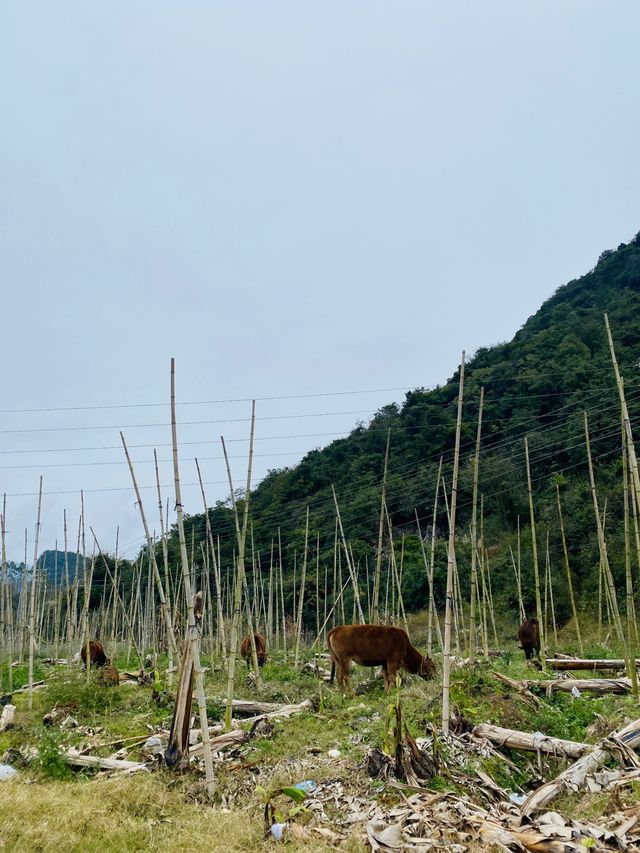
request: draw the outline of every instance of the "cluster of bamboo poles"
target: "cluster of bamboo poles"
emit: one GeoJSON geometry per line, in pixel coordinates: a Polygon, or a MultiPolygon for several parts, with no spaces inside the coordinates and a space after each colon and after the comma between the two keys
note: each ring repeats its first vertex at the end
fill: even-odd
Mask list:
{"type": "MultiPolygon", "coordinates": [[[[34,652],[69,658],[84,644],[98,636],[111,650],[124,649],[143,665],[146,656],[167,653],[169,678],[180,658],[183,639],[188,639],[197,692],[201,693],[201,649],[224,666],[228,674],[228,693],[232,697],[240,635],[246,630],[252,638],[252,659],[256,680],[260,680],[253,630],[263,632],[270,648],[282,650],[298,666],[303,646],[324,644],[331,626],[349,621],[408,626],[405,605],[405,533],[397,543],[386,498],[391,435],[387,435],[381,492],[375,564],[357,560],[344,528],[338,497],[332,490],[335,513],[333,549],[321,549],[320,534],[311,527],[309,506],[305,513],[304,547],[286,566],[280,527],[272,539],[268,561],[255,549],[250,507],[255,410],[252,406],[249,458],[242,513],[238,505],[225,444],[221,438],[233,510],[235,546],[232,564],[222,565],[220,537],[212,526],[199,465],[196,461],[206,528],[204,541],[186,540],[179,481],[175,411],[175,364],[171,363],[171,392],[176,516],[181,565],[169,565],[169,502],[164,503],[154,450],[160,537],[150,530],[124,434],[121,438],[147,543],[128,577],[123,577],[117,534],[114,556],[107,558],[90,526],[86,532],[83,495],[77,529],[75,571],[70,571],[67,514],[63,515],[64,540],[60,566],[56,542],[53,579],[43,570],[38,558],[42,487],[40,482],[32,564],[28,569],[26,533],[24,562],[19,578],[9,577],[6,550],[6,497],[1,513],[2,561],[0,580],[0,687],[12,688],[12,664],[28,657],[32,684],[34,652]],[[98,566],[104,572],[100,590],[94,580],[98,566]],[[200,603],[193,605],[199,589],[200,603]]],[[[448,731],[448,695],[452,654],[465,652],[472,661],[480,648],[486,656],[498,644],[489,554],[485,538],[484,498],[479,487],[484,389],[480,394],[475,449],[472,459],[473,483],[470,530],[471,554],[469,579],[461,578],[456,556],[456,521],[465,363],[462,353],[452,476],[448,490],[441,457],[437,473],[430,530],[422,531],[416,508],[416,524],[428,590],[427,653],[443,652],[443,730],[448,731]],[[437,518],[444,510],[448,525],[446,591],[443,621],[436,599],[437,518]]],[[[607,317],[605,323],[620,398],[623,448],[626,627],[622,621],[608,555],[605,529],[606,505],[601,509],[594,477],[587,415],[584,419],[587,458],[600,555],[599,626],[615,632],[630,662],[638,643],[630,542],[634,535],[636,555],[640,566],[640,480],[628,412],[607,317]]],[[[541,631],[541,655],[545,655],[550,631],[558,638],[548,532],[541,573],[528,441],[524,441],[536,615],[541,631]]],[[[581,653],[583,648],[565,532],[560,490],[556,485],[557,508],[567,589],[581,653]]],[[[526,618],[519,520],[516,552],[510,549],[520,618],[526,618]]],[[[635,666],[629,666],[629,674],[635,684],[635,666]]]]}

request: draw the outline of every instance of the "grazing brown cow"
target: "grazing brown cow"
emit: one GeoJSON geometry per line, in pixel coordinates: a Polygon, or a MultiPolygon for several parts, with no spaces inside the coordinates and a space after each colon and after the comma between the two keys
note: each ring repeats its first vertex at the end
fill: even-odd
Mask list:
{"type": "Polygon", "coordinates": [[[539,624],[537,618],[531,618],[522,623],[518,629],[518,638],[525,653],[526,659],[529,660],[536,656],[540,656],[540,641],[539,624]]]}
{"type": "Polygon", "coordinates": [[[428,656],[424,656],[412,645],[406,632],[401,628],[377,625],[342,625],[331,630],[328,636],[328,644],[332,659],[331,684],[336,674],[338,684],[351,690],[350,671],[352,662],[371,667],[382,666],[386,692],[394,684],[398,668],[402,668],[426,680],[434,678],[436,672],[434,663],[428,656]]]}
{"type": "MultiPolygon", "coordinates": [[[[110,660],[105,654],[104,648],[101,642],[97,641],[89,641],[89,652],[90,664],[100,667],[110,664],[110,660]]],[[[86,667],[86,659],[87,647],[86,643],[83,643],[80,654],[83,663],[86,667]]]]}
{"type": "MultiPolygon", "coordinates": [[[[264,665],[267,659],[267,647],[266,640],[260,633],[254,633],[254,637],[256,648],[258,664],[261,668],[264,665]]],[[[243,639],[241,645],[241,655],[249,667],[252,654],[251,643],[251,639],[248,633],[243,639]]]]}

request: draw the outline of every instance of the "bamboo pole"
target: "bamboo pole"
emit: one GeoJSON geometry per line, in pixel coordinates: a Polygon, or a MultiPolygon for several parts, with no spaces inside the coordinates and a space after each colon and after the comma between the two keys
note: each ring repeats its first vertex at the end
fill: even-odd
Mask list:
{"type": "Polygon", "coordinates": [[[528,442],[526,435],[524,441],[527,478],[528,498],[529,504],[533,562],[536,604],[536,617],[538,621],[540,637],[540,653],[541,661],[543,661],[546,653],[546,637],[544,631],[542,610],[540,592],[540,583],[538,557],[537,550],[536,529],[532,490],[528,442]]]}
{"type": "MultiPolygon", "coordinates": [[[[192,665],[195,677],[196,691],[201,725],[207,795],[212,799],[214,791],[214,775],[208,728],[206,701],[204,690],[203,672],[200,661],[200,641],[194,606],[194,597],[192,593],[184,526],[184,518],[180,484],[178,460],[178,448],[175,403],[175,359],[171,358],[171,420],[173,461],[178,534],[182,567],[182,574],[188,614],[188,625],[187,634],[192,665]]],[[[188,659],[183,669],[190,668],[188,659]]],[[[187,745],[181,744],[183,748],[187,745]]]]}
{"type": "Polygon", "coordinates": [[[625,658],[627,662],[627,672],[632,682],[634,698],[638,696],[638,685],[636,668],[632,665],[627,637],[625,636],[619,611],[613,578],[609,563],[607,546],[602,523],[600,517],[596,487],[592,461],[587,413],[584,411],[584,420],[585,436],[590,482],[595,514],[600,554],[604,570],[604,576],[611,600],[611,604],[618,638],[623,644],[625,658]]]}
{"type": "Polygon", "coordinates": [[[299,601],[297,611],[296,636],[294,658],[294,666],[296,669],[298,665],[302,630],[302,620],[305,590],[307,564],[308,556],[309,515],[309,506],[307,506],[306,513],[304,554],[302,572],[300,582],[299,601]]]}
{"type": "Polygon", "coordinates": [[[287,657],[287,638],[286,621],[283,574],[282,547],[280,526],[278,528],[278,538],[279,560],[279,571],[282,619],[283,643],[283,650],[285,662],[287,657]]]}
{"type": "Polygon", "coordinates": [[[454,455],[449,532],[446,598],[443,663],[442,723],[443,734],[448,737],[450,720],[449,703],[451,656],[451,621],[453,602],[453,576],[455,553],[455,528],[457,501],[459,461],[464,382],[464,370],[465,354],[463,350],[461,360],[454,455]]]}
{"type": "Polygon", "coordinates": [[[33,672],[35,645],[36,641],[34,620],[35,616],[35,594],[37,574],[38,549],[41,519],[41,509],[42,501],[43,479],[40,475],[39,484],[37,516],[35,531],[34,552],[34,557],[31,584],[29,616],[29,653],[28,676],[28,706],[30,711],[32,709],[33,699],[33,672]]]}
{"type": "Polygon", "coordinates": [[[429,568],[428,569],[430,602],[429,603],[428,628],[428,634],[429,654],[431,651],[431,639],[432,624],[435,619],[438,636],[441,648],[443,648],[443,642],[439,620],[435,601],[434,580],[436,539],[437,531],[436,525],[439,488],[442,475],[443,458],[441,454],[439,462],[435,493],[434,498],[434,504],[432,522],[432,531],[429,568]]]}
{"type": "Polygon", "coordinates": [[[216,555],[204,486],[198,461],[196,457],[195,461],[201,493],[205,518],[205,525],[207,538],[213,563],[213,569],[216,594],[217,632],[220,642],[224,667],[227,668],[228,662],[226,647],[226,642],[221,594],[221,584],[220,567],[216,555]]]}
{"type": "MultiPolygon", "coordinates": [[[[241,619],[241,610],[242,592],[244,584],[244,554],[249,516],[251,479],[255,425],[255,401],[252,401],[251,425],[248,462],[242,528],[240,525],[230,468],[224,440],[221,439],[230,488],[238,548],[238,552],[234,593],[234,606],[228,666],[227,689],[227,700],[225,716],[225,729],[229,731],[231,727],[233,694],[235,681],[235,672],[239,641],[239,631],[241,619]]],[[[261,684],[255,644],[251,621],[251,613],[250,609],[246,612],[249,620],[249,634],[251,643],[252,657],[257,684],[261,684]]]]}
{"type": "Polygon", "coordinates": [[[558,646],[557,628],[553,593],[552,576],[550,556],[549,545],[549,532],[547,529],[546,538],[546,553],[545,558],[548,581],[549,599],[554,640],[556,647],[558,646]]]}
{"type": "Polygon", "coordinates": [[[626,598],[627,636],[634,646],[637,646],[638,638],[631,567],[630,519],[628,461],[627,441],[623,423],[622,428],[623,496],[624,538],[626,598]]]}
{"type": "Polygon", "coordinates": [[[571,607],[581,656],[584,656],[584,650],[577,611],[573,587],[572,576],[569,561],[561,503],[559,486],[556,482],[556,492],[558,512],[563,552],[563,558],[571,607]]]}
{"type": "MultiPolygon", "coordinates": [[[[12,678],[12,639],[9,627],[9,621],[12,608],[8,587],[8,571],[6,549],[6,493],[3,493],[3,510],[0,516],[1,566],[1,574],[0,595],[2,603],[2,623],[0,627],[0,638],[3,650],[6,641],[8,668],[7,676],[9,693],[13,689],[12,678]]],[[[0,688],[2,685],[2,658],[0,658],[0,688]]]]}
{"type": "Polygon", "coordinates": [[[522,595],[521,581],[515,559],[511,545],[509,545],[510,555],[516,583],[516,587],[518,599],[520,621],[523,622],[526,620],[526,615],[522,595]]]}
{"type": "Polygon", "coordinates": [[[383,471],[383,477],[381,493],[380,514],[376,558],[371,615],[371,620],[373,624],[379,624],[379,601],[382,555],[383,534],[384,526],[384,509],[386,502],[386,489],[391,430],[388,428],[383,471]]]}
{"type": "Polygon", "coordinates": [[[476,598],[477,576],[476,554],[477,548],[477,505],[479,470],[480,449],[484,392],[484,387],[481,387],[480,394],[478,422],[476,437],[475,454],[473,460],[472,516],[471,527],[472,546],[471,553],[471,587],[469,641],[469,655],[470,663],[474,662],[476,651],[476,598]]]}
{"type": "Polygon", "coordinates": [[[399,577],[397,566],[393,533],[387,506],[385,500],[384,505],[384,509],[387,521],[390,550],[391,563],[393,575],[394,584],[397,589],[398,597],[398,613],[402,618],[405,631],[408,633],[408,627],[399,577]]]}
{"type": "Polygon", "coordinates": [[[348,568],[353,587],[355,605],[359,619],[361,624],[365,624],[365,620],[361,605],[357,576],[354,568],[352,565],[342,523],[340,511],[334,487],[332,483],[332,490],[340,532],[348,568]]]}

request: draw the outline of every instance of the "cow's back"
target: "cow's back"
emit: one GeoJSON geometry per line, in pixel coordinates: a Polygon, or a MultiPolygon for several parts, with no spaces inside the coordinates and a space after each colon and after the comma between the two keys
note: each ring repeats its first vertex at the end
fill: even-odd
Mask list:
{"type": "Polygon", "coordinates": [[[389,660],[404,661],[409,644],[405,630],[391,626],[369,625],[343,625],[332,629],[328,636],[328,644],[330,649],[340,657],[348,658],[362,665],[369,666],[383,665],[389,660]]]}

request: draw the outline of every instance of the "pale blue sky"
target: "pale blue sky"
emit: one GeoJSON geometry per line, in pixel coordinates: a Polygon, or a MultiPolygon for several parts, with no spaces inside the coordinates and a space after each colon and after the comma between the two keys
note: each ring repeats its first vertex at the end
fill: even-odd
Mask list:
{"type": "MultiPolygon", "coordinates": [[[[153,403],[168,400],[169,358],[177,356],[179,399],[195,401],[434,385],[451,375],[462,351],[508,339],[558,286],[592,267],[599,253],[640,230],[638,51],[640,7],[636,0],[540,2],[244,2],[60,2],[4,3],[0,9],[0,256],[4,356],[2,409],[153,403]]],[[[62,535],[62,507],[77,517],[80,487],[87,489],[87,519],[111,548],[117,523],[129,553],[138,550],[142,532],[128,491],[91,491],[129,485],[119,450],[59,451],[65,448],[117,447],[120,425],[133,445],[169,442],[168,428],[129,426],[166,422],[166,408],[128,409],[0,414],[0,492],[7,491],[11,555],[19,558],[24,527],[34,530],[35,497],[38,475],[44,474],[43,547],[62,535]],[[78,426],[105,428],[57,432],[1,432],[78,426]]],[[[308,434],[344,432],[383,403],[404,396],[401,390],[363,395],[260,402],[258,416],[285,419],[259,422],[256,474],[289,463],[331,437],[308,434]]],[[[201,455],[210,501],[225,495],[218,437],[243,438],[247,423],[184,424],[181,440],[213,443],[183,446],[183,480],[194,481],[192,455],[201,455]]],[[[247,403],[182,407],[181,420],[215,421],[248,417],[247,403]]],[[[136,449],[141,483],[152,483],[151,447],[136,449]]],[[[186,487],[187,510],[200,510],[196,489],[186,487]]],[[[243,480],[243,459],[236,459],[236,480],[243,480]]]]}

